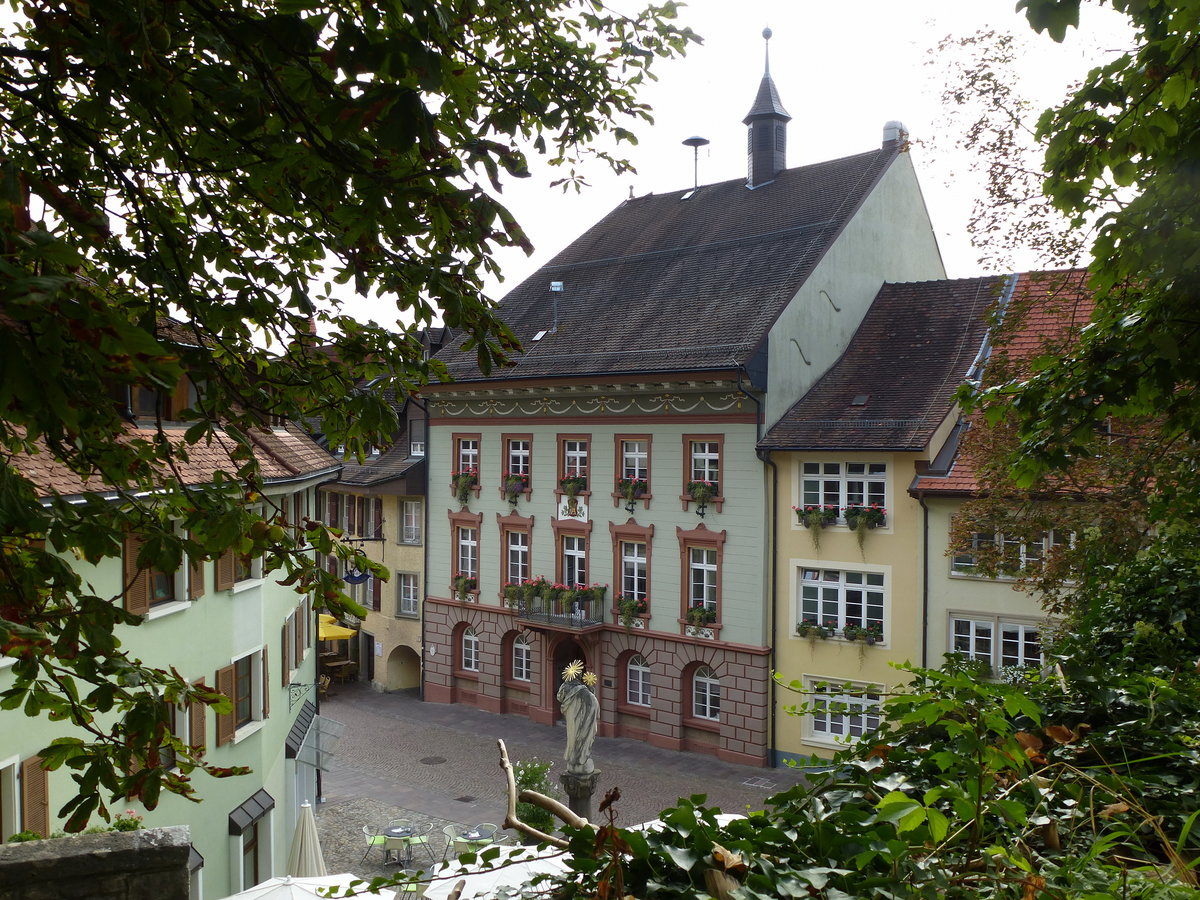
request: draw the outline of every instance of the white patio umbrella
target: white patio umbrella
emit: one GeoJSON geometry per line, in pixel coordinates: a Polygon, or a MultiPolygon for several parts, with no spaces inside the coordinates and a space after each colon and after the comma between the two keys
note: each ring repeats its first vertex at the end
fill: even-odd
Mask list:
{"type": "Polygon", "coordinates": [[[314,816],[309,801],[303,801],[290,848],[286,871],[288,875],[306,878],[324,876],[328,874],[322,853],[314,816]]]}
{"type": "Polygon", "coordinates": [[[431,880],[424,893],[425,900],[447,900],[459,880],[466,881],[460,896],[464,900],[479,896],[494,897],[499,887],[517,888],[539,874],[564,872],[569,869],[562,850],[553,847],[537,848],[533,847],[499,846],[486,848],[489,853],[493,848],[500,851],[499,857],[490,863],[493,868],[480,871],[480,863],[461,866],[456,862],[445,863],[433,871],[431,880]],[[469,874],[460,875],[454,874],[464,867],[469,874]]]}
{"type": "Polygon", "coordinates": [[[349,873],[344,873],[320,877],[300,878],[288,875],[271,878],[257,885],[225,898],[223,900],[317,900],[325,895],[318,892],[323,888],[337,887],[342,888],[350,887],[352,881],[360,881],[360,887],[365,887],[368,880],[349,873]]]}

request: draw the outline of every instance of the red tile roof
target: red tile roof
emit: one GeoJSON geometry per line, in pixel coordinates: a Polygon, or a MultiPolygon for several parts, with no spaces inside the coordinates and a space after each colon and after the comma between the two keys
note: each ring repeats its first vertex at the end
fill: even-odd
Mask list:
{"type": "MultiPolygon", "coordinates": [[[[267,485],[338,471],[338,463],[334,460],[300,429],[290,426],[286,429],[254,430],[249,435],[267,485]]],[[[71,496],[86,492],[105,492],[112,488],[97,477],[84,478],[60,462],[39,442],[35,453],[13,455],[7,461],[32,482],[42,496],[71,496]]],[[[215,472],[221,469],[232,476],[241,466],[229,456],[235,445],[232,439],[218,431],[213,441],[194,444],[187,448],[187,459],[176,464],[185,484],[198,485],[211,482],[215,472]]],[[[183,443],[185,428],[168,426],[163,430],[167,440],[179,448],[183,443]]],[[[127,435],[153,441],[156,432],[151,428],[136,428],[131,426],[127,435]]]]}
{"type": "MultiPolygon", "coordinates": [[[[1010,361],[1018,366],[1044,355],[1061,355],[1067,352],[1089,320],[1094,306],[1094,301],[1086,286],[1087,271],[1075,270],[1023,273],[1018,276],[1015,288],[1003,311],[1003,321],[992,337],[993,345],[983,380],[987,385],[989,372],[995,373],[999,361],[1010,361]]],[[[970,496],[979,490],[974,459],[977,454],[986,450],[986,434],[975,433],[970,440],[957,447],[948,469],[917,477],[912,487],[912,492],[950,496],[970,496]]],[[[972,416],[968,425],[972,431],[986,427],[979,416],[972,416]]]]}

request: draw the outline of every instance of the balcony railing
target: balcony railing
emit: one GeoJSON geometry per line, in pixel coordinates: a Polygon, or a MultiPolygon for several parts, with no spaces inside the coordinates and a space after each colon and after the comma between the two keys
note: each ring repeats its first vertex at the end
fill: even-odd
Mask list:
{"type": "Polygon", "coordinates": [[[568,629],[580,629],[603,624],[610,604],[608,600],[591,597],[580,599],[573,598],[547,599],[539,596],[528,599],[516,600],[516,615],[519,620],[568,629]]]}

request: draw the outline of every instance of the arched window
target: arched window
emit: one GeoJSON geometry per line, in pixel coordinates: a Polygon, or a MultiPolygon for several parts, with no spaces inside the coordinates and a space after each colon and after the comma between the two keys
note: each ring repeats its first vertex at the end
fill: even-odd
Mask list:
{"type": "Polygon", "coordinates": [[[626,673],[627,695],[627,702],[632,705],[651,706],[651,678],[650,669],[645,659],[639,655],[634,655],[628,660],[626,673]]]}
{"type": "Polygon", "coordinates": [[[462,634],[461,655],[461,668],[466,671],[479,672],[479,639],[473,627],[467,627],[462,634]]]}
{"type": "Polygon", "coordinates": [[[704,665],[695,671],[692,680],[692,705],[694,718],[719,721],[720,715],[720,697],[721,691],[719,679],[711,668],[704,665]]]}
{"type": "Polygon", "coordinates": [[[531,664],[532,654],[531,647],[525,635],[519,635],[512,641],[512,654],[511,658],[512,672],[512,680],[529,681],[531,677],[531,664]]]}

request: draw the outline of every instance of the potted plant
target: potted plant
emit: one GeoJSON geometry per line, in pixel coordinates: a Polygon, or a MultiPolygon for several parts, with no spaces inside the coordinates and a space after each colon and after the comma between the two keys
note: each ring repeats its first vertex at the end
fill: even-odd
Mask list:
{"type": "Polygon", "coordinates": [[[587,490],[587,476],[583,474],[575,474],[573,475],[566,475],[559,479],[560,488],[565,495],[570,498],[576,498],[580,492],[587,490]]]}
{"type": "Polygon", "coordinates": [[[852,624],[848,624],[842,628],[842,636],[848,641],[854,642],[860,639],[865,639],[867,634],[867,630],[861,626],[852,624]]]}
{"type": "Polygon", "coordinates": [[[883,637],[882,623],[869,623],[864,629],[864,639],[866,644],[873,645],[882,641],[883,637]]]}
{"type": "Polygon", "coordinates": [[[529,475],[522,473],[515,473],[505,472],[503,481],[505,496],[508,503],[514,506],[517,504],[519,498],[529,487],[529,475]]]}
{"type": "Polygon", "coordinates": [[[478,582],[476,577],[467,575],[460,575],[455,577],[453,584],[456,595],[461,602],[469,602],[472,598],[472,592],[476,590],[478,586],[478,582]]]}
{"type": "Polygon", "coordinates": [[[690,607],[687,613],[687,619],[690,624],[698,627],[707,624],[715,622],[716,618],[716,611],[707,608],[701,605],[690,607]]]}
{"type": "Polygon", "coordinates": [[[649,611],[648,598],[636,598],[632,596],[621,594],[615,599],[621,623],[627,630],[631,630],[633,622],[638,616],[644,615],[649,611]]]}
{"type": "Polygon", "coordinates": [[[634,479],[622,478],[617,481],[617,494],[631,504],[641,498],[648,491],[648,485],[646,481],[642,479],[634,479]]]}
{"type": "Polygon", "coordinates": [[[869,506],[853,505],[845,507],[843,512],[846,523],[850,530],[856,533],[861,548],[866,530],[882,526],[886,523],[886,509],[875,503],[869,506]]]}
{"type": "Polygon", "coordinates": [[[796,627],[796,632],[799,637],[808,637],[811,641],[819,638],[823,640],[828,638],[834,631],[830,627],[821,625],[817,620],[810,617],[806,617],[799,622],[796,627]]]}
{"type": "Polygon", "coordinates": [[[791,507],[797,516],[797,520],[799,524],[809,529],[814,548],[819,548],[820,533],[823,528],[836,523],[838,512],[837,506],[806,505],[791,507]]]}
{"type": "Polygon", "coordinates": [[[608,585],[602,585],[593,583],[587,590],[590,599],[598,604],[602,603],[606,594],[608,589],[608,585]]]}
{"type": "MultiPolygon", "coordinates": [[[[513,773],[518,795],[523,791],[530,790],[557,799],[557,790],[547,774],[554,763],[540,761],[535,758],[530,760],[513,763],[513,773]]],[[[549,811],[540,806],[519,800],[516,804],[516,814],[521,821],[544,833],[549,833],[554,829],[556,820],[549,811]]],[[[538,843],[535,839],[526,836],[522,839],[527,843],[538,843]]]]}
{"type": "Polygon", "coordinates": [[[686,492],[696,504],[705,505],[716,495],[716,486],[713,482],[705,480],[692,480],[687,483],[686,492]]]}
{"type": "Polygon", "coordinates": [[[523,597],[522,585],[506,582],[503,587],[504,596],[508,606],[511,608],[515,608],[517,601],[523,597]]]}
{"type": "Polygon", "coordinates": [[[478,486],[478,473],[476,469],[470,468],[452,471],[452,482],[454,487],[456,499],[463,504],[467,503],[472,490],[478,486]]]}
{"type": "Polygon", "coordinates": [[[521,585],[521,588],[524,600],[529,604],[533,599],[541,594],[545,581],[544,577],[538,575],[538,578],[527,580],[521,585]]]}

